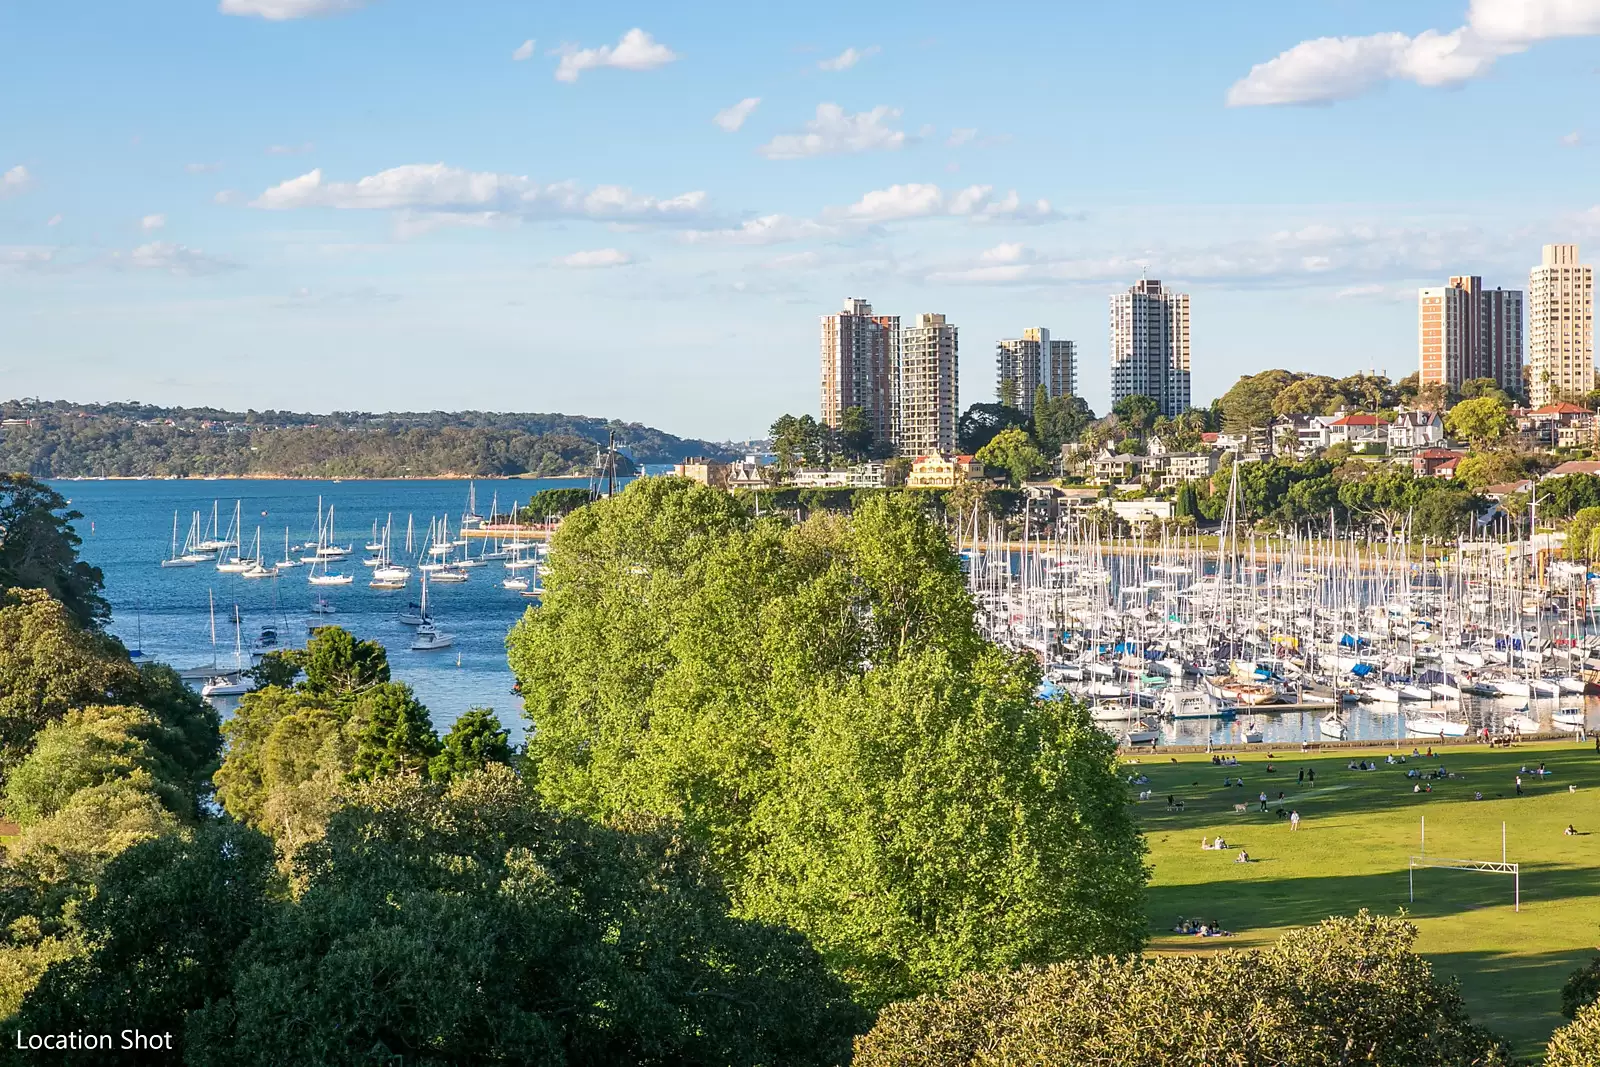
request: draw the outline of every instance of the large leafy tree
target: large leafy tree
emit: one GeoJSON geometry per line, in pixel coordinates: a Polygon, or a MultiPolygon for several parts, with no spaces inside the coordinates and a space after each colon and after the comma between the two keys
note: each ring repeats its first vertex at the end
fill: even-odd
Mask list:
{"type": "Polygon", "coordinates": [[[111,608],[103,596],[103,576],[100,570],[77,558],[81,540],[71,524],[84,516],[69,508],[67,501],[56,491],[29,476],[0,474],[0,594],[13,589],[41,589],[58,602],[81,626],[98,627],[110,618],[111,608]]]}
{"type": "Polygon", "coordinates": [[[1159,409],[1156,401],[1151,397],[1141,394],[1131,394],[1124,397],[1113,406],[1113,414],[1117,416],[1119,423],[1137,435],[1142,436],[1150,431],[1153,426],[1159,409]]]}
{"type": "Polygon", "coordinates": [[[1116,783],[1112,744],[1075,704],[1035,701],[1038,667],[983,640],[948,537],[909,496],[882,494],[861,503],[850,520],[822,516],[799,526],[753,517],[722,493],[669,480],[651,480],[573,516],[556,535],[545,599],[513,631],[509,647],[531,724],[527,758],[540,794],[563,808],[602,818],[647,814],[671,818],[708,847],[741,913],[800,928],[867,1000],[875,1002],[932,987],[972,968],[1044,961],[1096,950],[1124,951],[1142,944],[1142,844],[1116,783]]]}
{"type": "Polygon", "coordinates": [[[1027,478],[1046,468],[1048,461],[1024,430],[1012,428],[1000,432],[978,451],[975,458],[987,467],[999,468],[1006,471],[1013,487],[1020,487],[1027,478]]]}
{"type": "Polygon", "coordinates": [[[1600,1062],[1600,1004],[1591,1003],[1576,1012],[1574,1021],[1556,1031],[1548,1044],[1543,1062],[1546,1067],[1589,1067],[1600,1062]]]}
{"type": "Polygon", "coordinates": [[[354,708],[356,747],[350,771],[355,778],[371,778],[399,774],[426,775],[430,759],[439,754],[440,744],[427,711],[407,684],[388,682],[373,687],[361,693],[354,708]]]}
{"type": "Polygon", "coordinates": [[[411,777],[366,786],[331,821],[325,838],[302,855],[296,874],[305,887],[295,900],[276,906],[236,955],[230,982],[187,1020],[185,1062],[202,1065],[277,1064],[290,1049],[297,1062],[311,1064],[504,1062],[537,1065],[668,1063],[689,1065],[830,1064],[847,1057],[850,1037],[863,1023],[841,986],[827,976],[817,956],[792,932],[728,917],[728,900],[695,852],[670,832],[640,827],[623,833],[541,810],[507,768],[495,767],[441,790],[411,777]]]}
{"type": "Polygon", "coordinates": [[[1274,416],[1274,403],[1278,396],[1296,380],[1297,376],[1287,370],[1267,370],[1254,375],[1241,377],[1220,400],[1224,428],[1230,433],[1240,433],[1269,426],[1274,416]]]}
{"type": "Polygon", "coordinates": [[[1003,430],[1012,428],[1026,430],[1028,424],[1027,419],[1019,409],[1005,404],[973,404],[959,418],[957,428],[958,447],[963,454],[975,454],[1003,430]]]}
{"type": "Polygon", "coordinates": [[[430,774],[435,780],[446,781],[485,769],[490,764],[511,765],[513,756],[508,733],[491,709],[473,707],[459,716],[443,739],[440,752],[430,761],[430,774]]]}
{"type": "Polygon", "coordinates": [[[1034,405],[1032,430],[1041,450],[1052,456],[1058,454],[1064,444],[1078,440],[1082,433],[1095,419],[1094,413],[1081,397],[1068,395],[1052,399],[1042,386],[1036,393],[1034,405]]]}
{"type": "Polygon", "coordinates": [[[1460,402],[1450,409],[1445,418],[1445,429],[1454,437],[1466,441],[1475,449],[1481,449],[1503,437],[1510,425],[1510,421],[1506,406],[1497,398],[1488,395],[1460,402]]]}
{"type": "Polygon", "coordinates": [[[888,1007],[856,1048],[855,1067],[995,1067],[1012,1064],[1213,1064],[1219,1067],[1253,1067],[1264,1064],[1326,1065],[1359,1063],[1379,1067],[1508,1067],[1511,1061],[1505,1046],[1471,1023],[1454,983],[1441,981],[1413,948],[1416,932],[1408,923],[1362,914],[1290,933],[1265,951],[1096,959],[1019,972],[970,976],[945,991],[888,1007]]]}
{"type": "Polygon", "coordinates": [[[308,692],[327,697],[349,697],[373,686],[390,681],[390,671],[385,648],[378,642],[358,639],[342,627],[321,627],[313,635],[304,651],[297,653],[298,663],[305,675],[302,687],[308,692]]]}

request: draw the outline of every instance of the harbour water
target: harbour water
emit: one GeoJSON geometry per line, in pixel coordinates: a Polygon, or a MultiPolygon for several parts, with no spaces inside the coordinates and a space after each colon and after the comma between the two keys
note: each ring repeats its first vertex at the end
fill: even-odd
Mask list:
{"type": "MultiPolygon", "coordinates": [[[[407,518],[412,518],[419,551],[431,518],[448,517],[455,531],[468,501],[466,480],[364,481],[244,480],[60,481],[53,486],[85,517],[77,523],[84,559],[102,569],[114,614],[110,630],[145,657],[185,669],[214,663],[226,669],[235,666],[234,610],[237,605],[247,667],[249,646],[263,626],[279,626],[285,644],[303,646],[311,624],[335,624],[387,646],[393,677],[412,686],[442,732],[470,706],[491,707],[517,740],[522,734],[521,706],[506,659],[505,636],[529,603],[518,592],[501,588],[502,570],[498,562],[474,569],[465,584],[429,583],[430,610],[442,628],[457,636],[453,648],[431,652],[410,652],[411,630],[394,620],[395,612],[420,596],[419,575],[402,591],[368,589],[369,570],[360,564],[375,520],[380,528],[393,516],[396,561],[409,566],[416,558],[402,555],[407,518]],[[169,555],[174,511],[178,513],[180,542],[195,510],[203,512],[208,527],[214,500],[224,529],[239,501],[247,555],[260,526],[263,558],[269,563],[283,558],[285,527],[293,546],[315,539],[319,496],[323,507],[335,507],[337,544],[354,546],[349,559],[334,568],[356,576],[350,586],[309,586],[304,565],[266,579],[244,579],[203,562],[193,567],[163,569],[159,562],[169,555]],[[320,594],[338,610],[332,615],[313,614],[309,607],[320,594]],[[215,595],[216,642],[213,648],[209,601],[215,595]]],[[[541,488],[586,486],[585,479],[477,480],[477,509],[486,516],[496,497],[503,513],[541,488]]],[[[225,715],[235,702],[217,697],[225,715]]]]}

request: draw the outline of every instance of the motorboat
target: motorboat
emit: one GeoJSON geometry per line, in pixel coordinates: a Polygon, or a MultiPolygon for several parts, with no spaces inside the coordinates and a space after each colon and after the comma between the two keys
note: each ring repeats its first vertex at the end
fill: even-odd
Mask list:
{"type": "Polygon", "coordinates": [[[319,596],[312,603],[310,607],[311,612],[317,614],[333,614],[337,613],[337,608],[325,598],[319,596]]]}
{"type": "Polygon", "coordinates": [[[1407,718],[1405,723],[1408,734],[1426,737],[1459,737],[1466,736],[1470,728],[1466,722],[1458,722],[1435,716],[1419,716],[1412,718],[1407,718]]]}
{"type": "Polygon", "coordinates": [[[224,696],[238,696],[250,692],[254,689],[254,683],[247,678],[240,676],[219,675],[201,687],[201,697],[206,698],[224,696]]]}
{"type": "Polygon", "coordinates": [[[454,635],[439,630],[430,623],[422,623],[416,629],[415,635],[409,647],[413,651],[431,651],[444,649],[450,647],[454,644],[454,635]]]}
{"type": "Polygon", "coordinates": [[[502,587],[509,590],[516,590],[520,591],[529,589],[530,585],[529,579],[522,577],[509,577],[502,580],[502,587]]]}
{"type": "Polygon", "coordinates": [[[1581,708],[1563,708],[1552,713],[1552,727],[1563,732],[1574,733],[1585,730],[1587,723],[1586,712],[1581,708]]]}
{"type": "Polygon", "coordinates": [[[1209,693],[1195,689],[1170,689],[1161,694],[1160,713],[1175,720],[1192,719],[1233,718],[1236,714],[1236,706],[1213,698],[1209,693]]]}

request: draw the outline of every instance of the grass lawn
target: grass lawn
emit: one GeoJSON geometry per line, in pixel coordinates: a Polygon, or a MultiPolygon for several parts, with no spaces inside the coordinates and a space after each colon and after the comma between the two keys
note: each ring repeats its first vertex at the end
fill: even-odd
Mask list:
{"type": "Polygon", "coordinates": [[[1442,974],[1458,977],[1474,1019],[1514,1042],[1520,1056],[1534,1055],[1562,1019],[1558,991],[1570,971],[1595,954],[1600,943],[1600,757],[1592,745],[1552,742],[1495,751],[1474,745],[1438,748],[1439,759],[1409,757],[1412,743],[1427,753],[1425,742],[1405,742],[1406,766],[1384,764],[1394,748],[1348,749],[1303,757],[1294,746],[1241,754],[1238,768],[1212,766],[1208,755],[1145,755],[1127,760],[1124,773],[1148,775],[1148,785],[1129,785],[1130,798],[1149,788],[1153,799],[1135,803],[1148,838],[1153,874],[1149,894],[1153,951],[1201,951],[1264,945],[1287,929],[1364,908],[1389,915],[1405,909],[1420,930],[1418,947],[1442,974]],[[1430,856],[1499,860],[1503,820],[1509,860],[1521,863],[1522,911],[1514,913],[1511,875],[1418,869],[1415,903],[1408,903],[1408,857],[1420,851],[1419,826],[1426,817],[1426,851],[1430,856]],[[1202,939],[1171,932],[1178,917],[1214,919],[1237,936],[1202,939]],[[1433,793],[1415,794],[1407,770],[1431,771],[1441,763],[1454,777],[1433,783],[1433,793]],[[1515,797],[1515,773],[1544,761],[1553,774],[1545,779],[1523,774],[1525,796],[1515,797]],[[1303,819],[1297,833],[1274,814],[1278,807],[1297,809],[1303,819]],[[1224,835],[1229,851],[1201,851],[1201,838],[1224,835]],[[1379,770],[1347,769],[1357,759],[1376,760],[1379,770]],[[1168,810],[1168,795],[1184,800],[1185,811],[1168,810]],[[1297,780],[1301,768],[1315,771],[1315,784],[1297,780]],[[1224,777],[1243,777],[1244,787],[1224,787],[1224,777]],[[1269,793],[1269,812],[1260,814],[1258,795],[1269,793]],[[1253,862],[1235,863],[1241,846],[1253,862]],[[1235,813],[1236,803],[1248,803],[1248,813],[1235,813]],[[1562,834],[1570,822],[1580,835],[1562,834]]]}

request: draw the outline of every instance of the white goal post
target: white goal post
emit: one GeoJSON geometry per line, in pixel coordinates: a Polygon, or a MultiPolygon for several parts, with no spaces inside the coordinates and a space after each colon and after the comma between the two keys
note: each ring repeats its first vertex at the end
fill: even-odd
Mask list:
{"type": "Polygon", "coordinates": [[[1517,862],[1484,861],[1412,855],[1409,860],[1410,901],[1415,902],[1415,871],[1420,868],[1434,868],[1485,873],[1511,874],[1514,879],[1514,911],[1520,912],[1520,866],[1517,862]]]}

